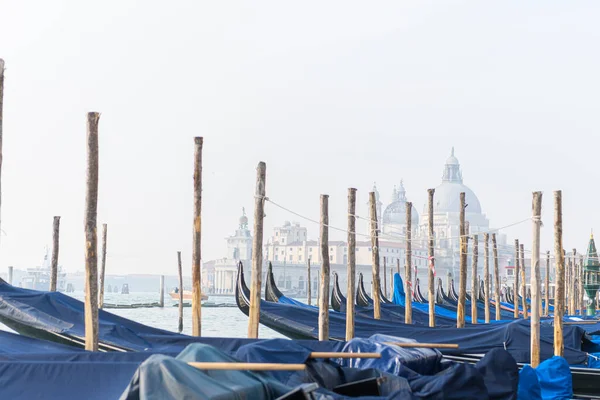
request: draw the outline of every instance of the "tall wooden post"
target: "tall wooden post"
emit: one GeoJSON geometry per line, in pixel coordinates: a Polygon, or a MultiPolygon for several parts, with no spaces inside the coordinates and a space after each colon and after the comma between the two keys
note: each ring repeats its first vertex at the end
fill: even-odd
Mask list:
{"type": "Polygon", "coordinates": [[[253,236],[252,259],[252,275],[248,331],[248,338],[258,338],[258,333],[260,309],[260,298],[262,282],[262,263],[263,231],[264,205],[266,197],[266,165],[263,161],[258,163],[257,170],[255,197],[254,219],[253,236]]]}
{"type": "Polygon", "coordinates": [[[311,305],[312,300],[311,297],[311,269],[310,258],[311,257],[307,258],[307,304],[310,305],[311,305]]]}
{"type": "Polygon", "coordinates": [[[497,247],[496,234],[493,232],[492,237],[493,254],[494,264],[494,288],[495,310],[495,320],[501,320],[500,295],[500,287],[499,268],[499,264],[497,247]]]}
{"type": "Polygon", "coordinates": [[[459,287],[459,295],[457,311],[457,328],[464,328],[465,324],[466,292],[467,268],[467,236],[465,222],[465,210],[466,206],[465,201],[465,193],[461,191],[460,196],[460,264],[459,287]]]}
{"type": "MultiPolygon", "coordinates": [[[[393,298],[394,294],[394,272],[393,268],[390,268],[390,298],[393,298]]],[[[399,259],[398,262],[399,264],[399,259]]]]}
{"type": "Polygon", "coordinates": [[[329,340],[329,291],[330,269],[329,249],[328,240],[328,230],[329,226],[328,217],[328,195],[322,194],[320,198],[320,214],[321,212],[320,235],[321,265],[319,303],[319,317],[318,321],[319,327],[319,340],[322,341],[329,340]]]}
{"type": "Polygon", "coordinates": [[[570,290],[569,297],[569,315],[576,315],[576,307],[577,309],[576,302],[576,276],[576,250],[574,247],[571,260],[573,260],[569,263],[570,269],[570,279],[569,286],[570,290]]]}
{"type": "Polygon", "coordinates": [[[520,286],[519,282],[520,268],[519,244],[519,240],[515,239],[515,279],[513,291],[514,291],[514,318],[519,318],[519,300],[520,286]]]}
{"type": "Polygon", "coordinates": [[[433,205],[435,189],[428,189],[428,259],[429,263],[428,274],[428,297],[429,327],[435,327],[435,309],[434,278],[435,263],[434,252],[434,236],[433,205]]]}
{"type": "Polygon", "coordinates": [[[564,352],[563,331],[563,323],[565,292],[565,276],[564,259],[562,235],[562,191],[554,191],[554,245],[556,277],[555,281],[556,289],[556,293],[554,307],[554,355],[562,357],[564,352]]]}
{"type": "Polygon", "coordinates": [[[49,290],[53,292],[57,290],[58,265],[59,247],[59,238],[60,220],[60,216],[54,216],[53,225],[53,247],[51,263],[51,267],[50,286],[49,290]]]}
{"type": "Polygon", "coordinates": [[[579,303],[580,315],[584,316],[586,313],[586,307],[584,301],[584,262],[583,255],[580,255],[579,270],[579,303]]]}
{"type": "Polygon", "coordinates": [[[533,238],[531,264],[531,291],[532,295],[531,302],[531,365],[534,369],[539,365],[540,361],[540,307],[541,303],[540,286],[540,268],[539,264],[540,248],[541,207],[542,205],[542,192],[533,192],[533,238]]]}
{"type": "Polygon", "coordinates": [[[107,242],[107,223],[103,224],[102,245],[102,254],[100,275],[99,286],[99,308],[102,308],[104,303],[104,292],[105,274],[106,264],[107,242]]]}
{"type": "Polygon", "coordinates": [[[8,269],[8,282],[11,286],[13,283],[13,266],[9,266],[8,269]]]}
{"type": "MultiPolygon", "coordinates": [[[[3,106],[4,84],[4,67],[5,63],[4,60],[0,58],[0,174],[1,176],[2,159],[3,161],[2,150],[3,128],[3,106]]],[[[1,204],[1,180],[0,178],[0,206],[1,204]]]]}
{"type": "Polygon", "coordinates": [[[388,297],[387,290],[387,257],[384,256],[383,261],[383,292],[385,297],[388,297]]]}
{"type": "Polygon", "coordinates": [[[177,252],[178,267],[179,289],[179,301],[178,312],[179,316],[178,327],[178,331],[180,334],[183,330],[183,292],[184,290],[183,285],[182,266],[181,255],[181,251],[177,252]]]}
{"type": "Polygon", "coordinates": [[[379,254],[378,225],[378,219],[376,205],[376,198],[374,192],[369,192],[370,204],[370,211],[371,227],[370,231],[371,236],[372,258],[373,289],[374,315],[374,319],[380,319],[380,276],[379,254]]]}
{"type": "Polygon", "coordinates": [[[159,305],[162,309],[164,306],[164,301],[165,289],[164,282],[165,284],[165,279],[164,275],[160,275],[160,281],[159,279],[160,284],[159,289],[159,305]]]}
{"type": "Polygon", "coordinates": [[[85,311],[85,349],[89,351],[97,351],[98,347],[98,291],[97,222],[98,179],[99,161],[98,136],[98,125],[100,114],[96,112],[89,112],[87,115],[87,152],[88,156],[87,165],[87,175],[85,217],[84,223],[86,244],[85,251],[86,292],[84,313],[85,311]]]}
{"type": "Polygon", "coordinates": [[[348,234],[347,239],[348,243],[347,274],[347,285],[346,320],[346,342],[354,338],[354,316],[355,298],[356,286],[355,282],[356,274],[356,216],[356,188],[348,188],[348,234]]]}
{"type": "Polygon", "coordinates": [[[484,311],[485,323],[490,323],[490,284],[489,261],[489,234],[484,232],[484,311]]]}
{"type": "Polygon", "coordinates": [[[549,314],[549,310],[550,288],[550,282],[549,278],[550,272],[550,251],[546,251],[546,261],[545,282],[545,295],[544,312],[544,316],[548,316],[549,314]]]}
{"type": "Polygon", "coordinates": [[[473,244],[472,267],[472,271],[471,294],[471,324],[477,324],[478,322],[477,302],[478,292],[477,263],[478,265],[478,235],[473,235],[473,244]]]}
{"type": "Polygon", "coordinates": [[[411,244],[412,228],[412,202],[406,202],[406,228],[407,226],[405,245],[406,246],[405,253],[405,303],[405,324],[412,324],[412,248],[411,244]]]}
{"type": "Polygon", "coordinates": [[[524,250],[524,246],[521,242],[520,246],[521,268],[521,286],[523,314],[523,319],[528,319],[527,291],[526,290],[526,270],[524,250]]]}
{"type": "Polygon", "coordinates": [[[194,222],[193,245],[192,257],[193,261],[192,268],[192,332],[193,336],[201,336],[201,217],[202,195],[202,159],[203,137],[194,137],[195,148],[194,161],[194,222]]]}

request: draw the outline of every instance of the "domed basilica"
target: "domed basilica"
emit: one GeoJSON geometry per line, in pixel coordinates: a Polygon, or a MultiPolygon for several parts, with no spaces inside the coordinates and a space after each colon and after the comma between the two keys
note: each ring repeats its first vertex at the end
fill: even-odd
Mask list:
{"type": "MultiPolygon", "coordinates": [[[[452,148],[451,154],[445,163],[441,184],[435,188],[433,217],[434,221],[436,275],[443,276],[450,271],[454,277],[459,267],[460,192],[464,192],[466,200],[465,218],[468,223],[469,233],[489,232],[489,221],[482,211],[479,200],[473,191],[463,183],[462,173],[458,159],[454,156],[454,148],[452,148]]],[[[392,201],[384,210],[380,219],[382,235],[383,239],[396,236],[400,239],[404,238],[406,231],[406,206],[407,202],[406,191],[401,181],[399,189],[394,188],[392,201]]],[[[413,204],[411,225],[412,237],[416,246],[423,248],[427,247],[429,217],[426,203],[420,218],[413,204]]],[[[506,240],[505,235],[498,235],[498,245],[505,244],[506,240]]],[[[479,243],[483,241],[483,233],[478,238],[479,243]]],[[[480,253],[483,253],[482,245],[480,253]]]]}

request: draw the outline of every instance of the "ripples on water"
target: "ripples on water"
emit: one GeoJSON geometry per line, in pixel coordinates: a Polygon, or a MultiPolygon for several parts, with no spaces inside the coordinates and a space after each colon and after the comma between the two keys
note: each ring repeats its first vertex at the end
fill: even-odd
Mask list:
{"type": "MultiPolygon", "coordinates": [[[[234,307],[202,307],[202,336],[219,337],[247,337],[248,317],[238,309],[233,296],[211,296],[206,303],[221,304],[226,303],[234,307]]],[[[107,309],[106,311],[146,325],[171,331],[177,332],[178,324],[178,303],[165,293],[165,308],[111,309],[107,309]]],[[[159,302],[159,293],[131,293],[127,295],[115,293],[105,293],[105,303],[122,304],[159,302]]],[[[183,307],[183,333],[191,336],[191,307],[183,307]]],[[[259,338],[280,338],[284,336],[260,324],[259,329],[259,338]]],[[[83,301],[84,297],[83,291],[68,294],[73,297],[83,301]]]]}

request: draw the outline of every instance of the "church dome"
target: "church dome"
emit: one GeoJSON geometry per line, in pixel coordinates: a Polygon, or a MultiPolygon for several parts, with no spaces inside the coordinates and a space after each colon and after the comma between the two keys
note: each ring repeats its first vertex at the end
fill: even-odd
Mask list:
{"type": "Polygon", "coordinates": [[[442,184],[435,188],[434,199],[434,213],[459,212],[460,210],[460,193],[465,192],[465,202],[467,206],[465,210],[468,213],[481,213],[481,206],[477,197],[473,191],[462,183],[444,182],[442,184]]]}
{"type": "MultiPolygon", "coordinates": [[[[406,204],[407,202],[406,193],[402,182],[401,181],[399,190],[394,189],[393,201],[384,209],[382,220],[384,224],[406,224],[406,204]]],[[[419,215],[413,204],[411,214],[411,221],[414,226],[418,225],[419,215]]]]}
{"type": "Polygon", "coordinates": [[[446,161],[444,172],[442,179],[442,184],[435,189],[434,198],[434,213],[460,212],[460,193],[465,192],[465,203],[467,204],[466,213],[477,213],[481,214],[481,205],[475,193],[469,188],[463,184],[462,174],[458,160],[454,155],[454,148],[452,148],[451,155],[446,161]]]}

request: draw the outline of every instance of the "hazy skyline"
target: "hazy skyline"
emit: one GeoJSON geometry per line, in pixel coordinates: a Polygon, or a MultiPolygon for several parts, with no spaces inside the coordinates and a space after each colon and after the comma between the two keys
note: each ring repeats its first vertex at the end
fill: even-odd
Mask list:
{"type": "MultiPolygon", "coordinates": [[[[552,249],[553,190],[563,189],[564,248],[585,251],[590,229],[600,226],[596,197],[600,92],[600,55],[595,50],[600,33],[597,21],[600,5],[595,2],[430,2],[283,2],[106,1],[0,2],[0,57],[6,61],[4,111],[0,270],[38,265],[52,240],[52,216],[61,215],[60,263],[70,272],[83,270],[84,245],[83,222],[85,195],[85,113],[100,111],[100,176],[98,224],[108,223],[108,273],[177,273],[176,251],[182,250],[185,275],[191,270],[193,163],[193,136],[203,136],[203,261],[225,256],[225,238],[234,232],[243,206],[252,222],[256,164],[267,162],[267,197],[311,219],[319,219],[319,194],[330,194],[330,223],[341,228],[347,225],[347,187],[358,187],[358,215],[367,216],[368,194],[375,180],[386,205],[394,186],[403,178],[408,197],[422,214],[428,188],[439,185],[445,161],[454,145],[462,167],[464,183],[476,193],[492,227],[504,226],[531,216],[531,191],[543,190],[542,252],[552,249]]],[[[265,243],[275,226],[294,219],[308,227],[310,238],[318,238],[318,226],[266,204],[265,243]]],[[[505,230],[510,240],[518,238],[531,247],[531,222],[505,230]]],[[[330,240],[344,240],[345,234],[331,231],[330,240]]],[[[363,221],[358,230],[368,233],[363,221]]]]}

